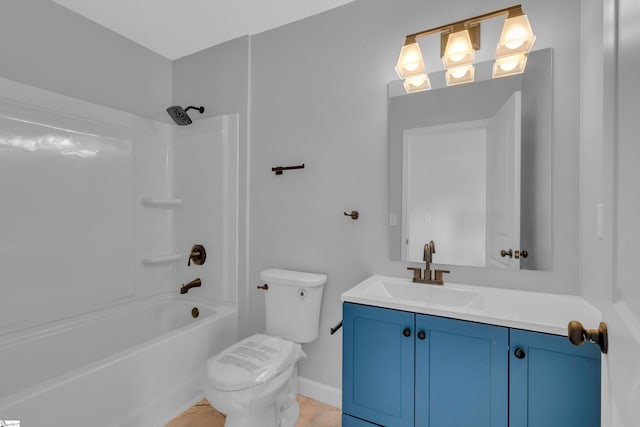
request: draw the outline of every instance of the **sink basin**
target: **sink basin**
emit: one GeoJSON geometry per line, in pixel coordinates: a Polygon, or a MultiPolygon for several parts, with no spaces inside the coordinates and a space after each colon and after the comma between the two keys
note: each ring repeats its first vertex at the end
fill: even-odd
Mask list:
{"type": "Polygon", "coordinates": [[[391,280],[383,278],[378,278],[378,280],[372,280],[369,285],[361,289],[361,294],[364,296],[382,299],[403,300],[408,300],[415,303],[433,306],[460,307],[467,307],[471,305],[478,305],[480,302],[480,296],[479,292],[469,290],[457,289],[439,285],[413,283],[412,281],[399,279],[395,280],[391,280]]]}
{"type": "Polygon", "coordinates": [[[496,288],[445,282],[445,285],[437,285],[414,283],[408,278],[373,275],[358,284],[341,295],[341,300],[345,302],[386,308],[435,316],[439,316],[566,336],[568,322],[573,319],[579,319],[584,323],[597,325],[601,318],[600,312],[580,297],[569,295],[560,295],[501,288],[496,288]]]}

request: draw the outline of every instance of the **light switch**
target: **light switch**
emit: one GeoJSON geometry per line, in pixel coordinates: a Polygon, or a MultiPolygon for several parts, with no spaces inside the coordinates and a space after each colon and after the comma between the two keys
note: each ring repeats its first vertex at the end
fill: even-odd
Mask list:
{"type": "Polygon", "coordinates": [[[603,204],[599,202],[596,206],[596,237],[601,240],[604,239],[604,229],[603,208],[603,204]]]}

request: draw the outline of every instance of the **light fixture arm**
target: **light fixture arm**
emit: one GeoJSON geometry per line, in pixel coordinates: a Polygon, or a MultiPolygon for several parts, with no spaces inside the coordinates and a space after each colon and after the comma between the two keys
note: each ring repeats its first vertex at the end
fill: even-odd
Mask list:
{"type": "Polygon", "coordinates": [[[470,18],[422,31],[407,35],[405,45],[410,39],[414,41],[419,38],[437,33],[450,33],[454,31],[454,29],[462,26],[468,29],[469,27],[479,23],[484,20],[491,19],[499,16],[506,15],[510,17],[518,16],[523,14],[521,4],[498,10],[480,15],[470,18]]]}

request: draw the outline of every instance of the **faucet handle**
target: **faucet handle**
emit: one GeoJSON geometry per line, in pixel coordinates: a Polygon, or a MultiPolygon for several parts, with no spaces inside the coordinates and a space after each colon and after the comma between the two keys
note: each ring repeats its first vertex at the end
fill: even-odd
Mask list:
{"type": "Polygon", "coordinates": [[[442,284],[444,283],[443,276],[443,274],[447,273],[447,274],[451,272],[448,270],[440,270],[436,269],[435,272],[435,276],[434,280],[439,283],[442,284]]]}
{"type": "Polygon", "coordinates": [[[411,267],[407,267],[407,270],[413,271],[413,275],[412,280],[414,281],[422,279],[422,275],[421,268],[411,267]]]}
{"type": "Polygon", "coordinates": [[[203,245],[199,244],[196,244],[192,246],[187,265],[190,266],[192,261],[196,265],[203,265],[206,260],[206,251],[203,245]]]}

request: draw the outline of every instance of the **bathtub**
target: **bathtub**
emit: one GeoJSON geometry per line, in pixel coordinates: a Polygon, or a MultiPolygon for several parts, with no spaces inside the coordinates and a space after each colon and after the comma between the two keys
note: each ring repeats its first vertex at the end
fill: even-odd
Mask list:
{"type": "Polygon", "coordinates": [[[36,427],[63,426],[67,427],[108,426],[162,427],[171,419],[202,397],[201,371],[206,360],[237,340],[237,318],[235,305],[205,304],[181,295],[163,295],[126,304],[0,337],[0,419],[21,420],[23,426],[36,427]],[[194,306],[198,308],[199,317],[191,317],[194,306]]]}

